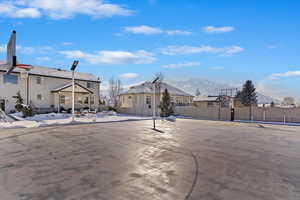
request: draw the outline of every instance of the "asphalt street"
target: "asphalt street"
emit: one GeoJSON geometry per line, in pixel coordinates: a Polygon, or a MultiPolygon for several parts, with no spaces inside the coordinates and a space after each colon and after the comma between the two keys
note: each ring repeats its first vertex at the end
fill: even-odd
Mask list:
{"type": "Polygon", "coordinates": [[[139,121],[76,125],[22,129],[0,130],[0,200],[7,200],[159,200],[188,200],[300,200],[300,127],[223,122],[199,120],[180,119],[175,122],[163,121],[157,123],[158,130],[151,130],[151,120],[139,121]]]}

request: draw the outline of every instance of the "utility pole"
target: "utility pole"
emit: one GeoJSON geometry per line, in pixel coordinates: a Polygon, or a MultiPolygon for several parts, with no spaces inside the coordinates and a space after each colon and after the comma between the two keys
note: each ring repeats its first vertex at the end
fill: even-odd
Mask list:
{"type": "Polygon", "coordinates": [[[76,121],[74,120],[75,116],[75,70],[79,62],[80,61],[75,60],[72,65],[71,67],[72,75],[72,122],[76,121]]]}
{"type": "Polygon", "coordinates": [[[155,118],[156,120],[156,83],[159,79],[159,77],[156,77],[154,81],[152,82],[153,92],[153,129],[156,129],[155,118]]]}

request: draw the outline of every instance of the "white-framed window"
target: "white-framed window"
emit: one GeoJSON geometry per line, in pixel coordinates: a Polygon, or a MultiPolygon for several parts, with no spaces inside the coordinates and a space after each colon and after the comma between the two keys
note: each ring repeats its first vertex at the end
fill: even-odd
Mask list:
{"type": "Polygon", "coordinates": [[[151,96],[146,96],[146,103],[147,105],[151,105],[151,96]]]}
{"type": "Polygon", "coordinates": [[[41,101],[42,99],[42,95],[41,94],[37,94],[37,100],[41,101]]]}
{"type": "Polygon", "coordinates": [[[94,88],[94,83],[90,82],[87,82],[87,88],[94,88]]]}
{"type": "Polygon", "coordinates": [[[66,100],[66,99],[65,95],[61,95],[60,98],[60,104],[65,104],[66,100]]]}
{"type": "Polygon", "coordinates": [[[4,85],[5,83],[14,84],[18,84],[18,76],[9,74],[4,74],[3,77],[3,81],[4,85]]]}
{"type": "Polygon", "coordinates": [[[85,97],[84,100],[84,104],[88,104],[89,102],[89,97],[85,97]]]}
{"type": "Polygon", "coordinates": [[[42,84],[42,78],[38,76],[37,78],[36,76],[36,84],[40,84],[38,85],[42,84]]]}

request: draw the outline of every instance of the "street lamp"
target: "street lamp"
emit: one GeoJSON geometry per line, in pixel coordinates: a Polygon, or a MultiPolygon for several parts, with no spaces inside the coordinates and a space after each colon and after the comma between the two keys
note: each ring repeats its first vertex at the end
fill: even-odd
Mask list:
{"type": "Polygon", "coordinates": [[[154,90],[153,97],[154,95],[153,102],[153,106],[154,104],[153,109],[153,129],[156,129],[155,119],[156,117],[156,84],[155,86],[156,82],[161,78],[157,77],[156,77],[152,83],[152,85],[154,90]]]}
{"type": "Polygon", "coordinates": [[[75,110],[75,70],[79,62],[80,61],[75,60],[72,65],[70,70],[72,71],[72,122],[74,122],[75,110]]]}

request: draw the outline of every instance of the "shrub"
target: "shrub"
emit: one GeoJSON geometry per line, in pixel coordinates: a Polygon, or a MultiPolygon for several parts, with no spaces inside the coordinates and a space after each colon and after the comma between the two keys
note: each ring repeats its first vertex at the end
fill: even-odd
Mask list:
{"type": "Polygon", "coordinates": [[[111,106],[109,106],[108,109],[108,111],[113,111],[117,112],[117,109],[111,106]]]}
{"type": "Polygon", "coordinates": [[[25,105],[27,106],[23,106],[22,111],[24,117],[30,117],[34,116],[34,113],[35,115],[33,108],[31,106],[25,105]]]}

